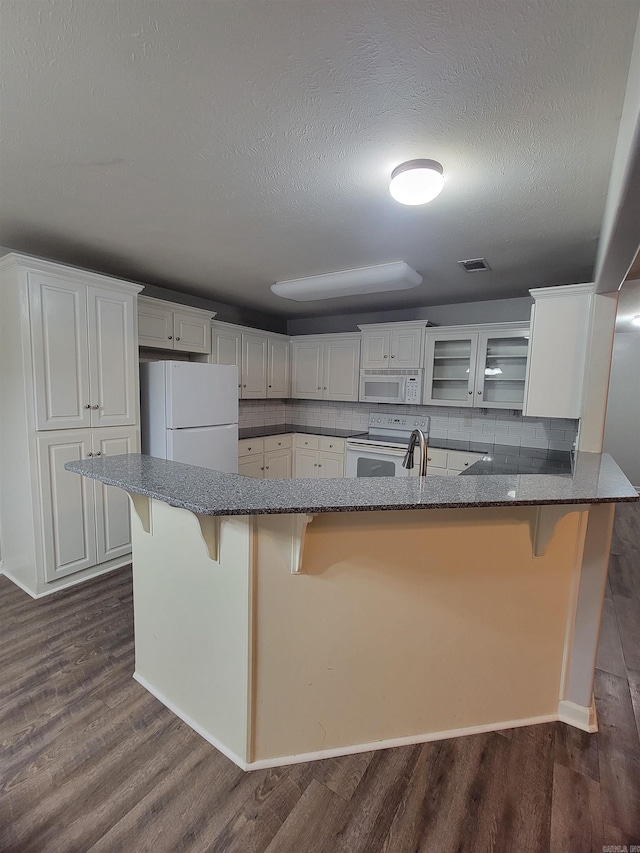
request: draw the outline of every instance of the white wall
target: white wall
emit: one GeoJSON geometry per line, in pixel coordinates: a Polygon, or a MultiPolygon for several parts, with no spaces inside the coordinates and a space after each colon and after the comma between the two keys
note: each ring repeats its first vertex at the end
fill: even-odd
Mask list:
{"type": "Polygon", "coordinates": [[[611,454],[628,478],[636,487],[640,487],[640,331],[636,332],[620,332],[615,335],[610,381],[604,440],[604,451],[611,454]]]}
{"type": "Polygon", "coordinates": [[[529,321],[532,302],[529,296],[520,298],[513,298],[390,310],[382,312],[357,313],[318,317],[296,318],[288,321],[287,330],[289,335],[302,335],[320,333],[332,333],[358,331],[358,324],[389,322],[400,322],[410,320],[428,320],[438,326],[500,322],[529,321]]]}

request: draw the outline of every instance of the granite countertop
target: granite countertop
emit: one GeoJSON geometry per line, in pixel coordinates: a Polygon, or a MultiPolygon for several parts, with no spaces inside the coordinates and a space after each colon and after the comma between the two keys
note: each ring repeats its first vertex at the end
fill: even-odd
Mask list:
{"type": "Polygon", "coordinates": [[[137,494],[145,495],[199,514],[217,516],[290,513],[306,513],[528,505],[601,503],[638,500],[637,492],[609,455],[579,452],[576,457],[572,476],[559,476],[551,474],[515,474],[486,476],[381,478],[291,479],[260,480],[136,454],[131,454],[70,462],[65,465],[66,469],[137,494]]]}
{"type": "Polygon", "coordinates": [[[280,424],[267,426],[239,428],[239,440],[250,438],[262,437],[292,433],[299,433],[346,438],[362,432],[362,430],[329,428],[323,427],[293,424],[280,424]]]}
{"type": "MultiPolygon", "coordinates": [[[[484,458],[460,473],[465,475],[490,474],[552,474],[570,476],[572,468],[572,455],[570,451],[551,450],[522,446],[502,445],[498,443],[457,440],[428,436],[428,448],[477,453],[483,454],[484,458]]],[[[273,425],[239,429],[239,439],[253,438],[290,433],[300,433],[347,438],[365,435],[361,430],[336,429],[294,424],[273,425]]]]}

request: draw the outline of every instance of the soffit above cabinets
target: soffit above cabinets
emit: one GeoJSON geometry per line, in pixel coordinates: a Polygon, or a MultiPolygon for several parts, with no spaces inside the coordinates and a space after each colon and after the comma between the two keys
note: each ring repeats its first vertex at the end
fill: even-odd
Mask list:
{"type": "Polygon", "coordinates": [[[113,275],[284,316],[309,316],[526,296],[528,288],[591,280],[638,13],[638,2],[540,0],[536,4],[493,0],[361,0],[356,3],[264,0],[260,3],[159,3],[154,0],[120,0],[114,3],[51,4],[48,0],[3,3],[0,50],[12,59],[4,67],[1,245],[113,275]],[[275,281],[388,262],[401,258],[422,274],[423,284],[413,290],[298,304],[276,298],[269,289],[275,281]],[[396,203],[387,192],[390,172],[400,161],[430,157],[443,164],[446,181],[442,194],[430,204],[410,209],[396,203]],[[457,260],[485,256],[492,269],[481,276],[466,276],[457,260]]]}

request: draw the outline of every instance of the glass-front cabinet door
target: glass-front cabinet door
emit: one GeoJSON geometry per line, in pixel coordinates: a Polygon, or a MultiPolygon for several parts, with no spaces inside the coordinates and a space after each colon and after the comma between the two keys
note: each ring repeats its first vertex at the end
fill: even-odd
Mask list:
{"type": "Polygon", "coordinates": [[[429,332],[427,336],[425,388],[424,403],[433,405],[444,404],[469,407],[483,405],[474,399],[474,393],[478,347],[478,333],[433,333],[429,332]]]}
{"type": "Polygon", "coordinates": [[[475,400],[474,405],[479,407],[523,409],[529,338],[529,330],[507,332],[480,332],[478,344],[478,365],[476,377],[475,400]]]}

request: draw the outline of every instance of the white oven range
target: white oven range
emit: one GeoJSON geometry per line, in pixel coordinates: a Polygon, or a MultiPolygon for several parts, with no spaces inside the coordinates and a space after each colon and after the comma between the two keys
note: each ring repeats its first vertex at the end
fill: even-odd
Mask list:
{"type": "Polygon", "coordinates": [[[412,430],[418,428],[428,435],[430,417],[386,415],[378,413],[370,413],[368,432],[352,436],[346,441],[346,477],[393,477],[416,476],[419,468],[406,469],[402,465],[412,430]]]}

